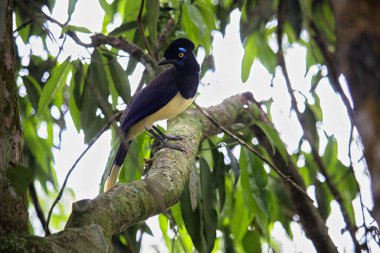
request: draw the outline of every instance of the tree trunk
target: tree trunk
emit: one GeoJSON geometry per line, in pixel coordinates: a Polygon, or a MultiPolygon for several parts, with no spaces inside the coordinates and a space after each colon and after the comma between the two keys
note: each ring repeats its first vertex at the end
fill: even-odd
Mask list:
{"type": "Polygon", "coordinates": [[[371,176],[372,188],[374,203],[374,216],[378,223],[380,223],[380,123],[380,14],[380,2],[376,0],[357,1],[351,0],[352,1],[333,0],[332,3],[336,18],[338,59],[341,70],[347,79],[349,88],[353,99],[356,114],[357,126],[359,132],[364,146],[364,154],[371,176]]]}
{"type": "Polygon", "coordinates": [[[23,234],[28,233],[28,216],[26,200],[26,193],[20,195],[11,184],[7,177],[6,173],[8,168],[12,167],[12,164],[19,164],[22,160],[21,130],[17,100],[17,89],[15,79],[15,70],[13,44],[12,25],[13,0],[1,0],[0,3],[0,155],[0,232],[0,236],[12,233],[16,233],[23,234]]]}

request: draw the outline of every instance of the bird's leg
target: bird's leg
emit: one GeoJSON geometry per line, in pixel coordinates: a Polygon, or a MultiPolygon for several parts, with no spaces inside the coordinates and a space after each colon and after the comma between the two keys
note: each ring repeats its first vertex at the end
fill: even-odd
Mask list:
{"type": "Polygon", "coordinates": [[[168,140],[183,140],[183,138],[179,136],[171,135],[167,135],[162,132],[159,128],[153,125],[152,128],[153,126],[153,128],[163,139],[168,140]]]}
{"type": "Polygon", "coordinates": [[[151,129],[146,129],[150,134],[160,141],[163,147],[172,149],[181,151],[182,152],[186,153],[186,150],[181,147],[182,146],[172,144],[167,142],[160,134],[158,134],[151,129]]]}

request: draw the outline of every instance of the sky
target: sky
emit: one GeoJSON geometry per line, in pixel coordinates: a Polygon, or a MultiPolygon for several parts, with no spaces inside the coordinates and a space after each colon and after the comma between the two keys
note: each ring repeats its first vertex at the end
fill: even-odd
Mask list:
{"type": "MultiPolygon", "coordinates": [[[[284,96],[287,92],[285,82],[280,70],[276,68],[276,74],[274,79],[258,61],[254,61],[248,81],[243,84],[240,77],[240,67],[244,51],[241,45],[238,26],[240,15],[238,11],[234,11],[231,16],[231,24],[228,26],[224,37],[218,32],[213,33],[213,52],[215,59],[216,72],[208,72],[202,80],[199,90],[200,94],[195,101],[202,106],[208,106],[218,104],[224,99],[238,93],[250,91],[258,101],[274,98],[271,110],[273,121],[290,153],[298,148],[298,141],[302,134],[301,128],[294,113],[290,111],[290,96],[284,96]]],[[[68,190],[64,195],[62,202],[70,209],[73,201],[86,198],[93,198],[97,196],[99,191],[99,184],[109,155],[111,134],[108,130],[94,145],[80,162],[70,177],[68,184],[75,194],[75,198],[68,190]]],[[[335,94],[325,77],[318,86],[316,92],[320,97],[323,114],[323,123],[317,127],[321,137],[321,150],[323,150],[327,139],[323,137],[325,132],[329,135],[334,135],[338,142],[338,157],[346,166],[349,160],[348,155],[350,123],[344,106],[340,98],[335,94]]],[[[54,150],[55,160],[55,168],[60,186],[68,171],[79,155],[86,147],[83,142],[83,133],[77,133],[70,117],[67,115],[67,130],[62,134],[61,150],[54,150]]],[[[316,73],[318,69],[312,68],[307,74],[305,63],[306,51],[303,47],[296,45],[287,50],[286,61],[291,81],[294,89],[304,94],[310,99],[309,92],[312,75],[316,73]]],[[[80,0],[77,4],[70,24],[85,27],[94,32],[100,32],[104,14],[97,0],[80,0]]],[[[275,239],[281,242],[283,252],[315,252],[310,240],[306,239],[303,231],[297,223],[293,222],[291,226],[294,236],[293,242],[289,239],[280,224],[275,224],[272,234],[275,239]]],[[[330,236],[342,252],[344,247],[349,252],[353,247],[348,233],[340,234],[344,224],[337,202],[332,201],[332,213],[327,222],[330,236]]],[[[371,209],[372,205],[368,178],[366,175],[363,162],[359,161],[361,157],[360,144],[353,144],[351,148],[354,162],[355,174],[361,186],[365,205],[371,209]]],[[[157,244],[162,252],[167,252],[161,233],[157,224],[157,217],[149,218],[154,235],[144,237],[145,249],[157,244]]],[[[68,39],[60,56],[61,61],[70,56],[74,59],[80,56],[89,58],[89,52],[68,39]]],[[[67,1],[57,1],[52,16],[63,23],[67,18],[67,1]]],[[[41,42],[37,40],[32,40],[31,47],[26,48],[19,45],[23,44],[18,39],[20,54],[27,56],[30,50],[43,55],[41,42]]],[[[134,92],[144,67],[139,66],[130,80],[134,92]]],[[[359,225],[362,221],[358,199],[354,200],[355,214],[359,225]]],[[[58,53],[60,43],[48,43],[49,49],[53,55],[58,53]]],[[[59,37],[60,30],[55,24],[49,24],[51,32],[59,37]]],[[[196,58],[200,61],[204,58],[204,51],[200,49],[196,58]]],[[[297,101],[300,102],[300,110],[302,110],[303,97],[296,94],[297,101]]],[[[34,220],[33,224],[39,232],[43,234],[38,222],[34,220]]],[[[347,94],[347,86],[343,77],[340,80],[347,94]]],[[[310,196],[314,196],[314,187],[309,187],[308,192],[310,196]]],[[[121,20],[117,20],[109,29],[120,25],[121,20]]],[[[125,67],[128,59],[123,57],[120,62],[125,67]]],[[[82,40],[89,41],[88,35],[81,35],[82,40]]],[[[43,194],[41,188],[37,191],[43,194]]],[[[34,211],[29,209],[33,216],[34,211]]],[[[311,148],[306,146],[306,150],[311,148]]]]}

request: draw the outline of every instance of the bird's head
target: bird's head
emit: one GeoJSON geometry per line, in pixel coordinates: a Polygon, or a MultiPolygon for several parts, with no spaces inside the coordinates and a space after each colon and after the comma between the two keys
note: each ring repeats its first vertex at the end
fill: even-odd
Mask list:
{"type": "Polygon", "coordinates": [[[179,38],[172,42],[165,51],[164,54],[164,58],[158,63],[159,65],[172,64],[177,67],[183,67],[186,65],[193,65],[199,68],[199,66],[197,62],[196,61],[193,51],[195,47],[193,42],[191,40],[184,38],[179,38]]]}

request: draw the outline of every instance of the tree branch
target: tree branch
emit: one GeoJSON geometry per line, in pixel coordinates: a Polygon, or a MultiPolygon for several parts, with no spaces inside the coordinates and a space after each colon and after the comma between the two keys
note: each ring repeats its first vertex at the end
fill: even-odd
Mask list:
{"type": "Polygon", "coordinates": [[[308,195],[303,188],[302,188],[289,178],[289,177],[282,173],[280,169],[263,155],[246,142],[240,138],[231,131],[227,129],[227,128],[220,124],[206,111],[195,103],[195,105],[208,119],[225,133],[231,137],[233,139],[253,153],[257,156],[264,162],[270,166],[289,186],[293,187],[301,193],[308,199],[312,202],[314,201],[308,196],[308,195]]]}
{"type": "MultiPolygon", "coordinates": [[[[108,192],[100,195],[92,200],[82,200],[73,204],[73,211],[63,231],[43,238],[32,236],[18,236],[12,235],[0,237],[0,252],[14,252],[15,243],[10,243],[15,240],[20,240],[30,251],[41,252],[111,252],[111,236],[131,225],[144,220],[167,209],[178,201],[192,168],[201,141],[220,132],[220,129],[216,126],[197,109],[187,111],[170,121],[168,131],[169,133],[182,136],[183,140],[179,142],[187,152],[183,153],[179,151],[164,148],[158,151],[155,156],[152,167],[144,179],[121,185],[117,185],[108,192]]],[[[216,116],[222,125],[232,125],[236,123],[247,124],[251,119],[245,108],[253,94],[245,93],[226,99],[222,104],[206,109],[208,113],[216,116]]]]}
{"type": "MultiPolygon", "coordinates": [[[[279,8],[279,21],[277,29],[277,43],[279,48],[277,54],[278,63],[282,70],[285,79],[285,83],[289,94],[291,99],[291,107],[295,112],[298,120],[302,127],[304,134],[304,138],[308,141],[310,145],[312,150],[312,154],[315,161],[318,166],[319,170],[325,178],[328,187],[335,200],[339,203],[340,209],[349,232],[355,246],[355,252],[359,253],[361,248],[359,243],[355,236],[355,233],[357,229],[356,226],[354,226],[349,218],[347,210],[344,204],[342,196],[334,184],[323,163],[318,150],[310,134],[307,134],[308,127],[306,124],[307,122],[304,116],[299,110],[297,106],[297,101],[293,91],[289,75],[287,69],[283,52],[282,43],[283,30],[284,18],[284,1],[280,1],[279,8]]],[[[341,87],[337,79],[337,83],[335,85],[341,87]]],[[[351,107],[346,109],[350,112],[351,107]]],[[[344,93],[340,95],[344,97],[344,93]]]]}
{"type": "Polygon", "coordinates": [[[29,188],[29,194],[32,200],[37,216],[42,226],[45,231],[45,234],[50,234],[50,231],[47,225],[45,218],[44,213],[39,202],[36,190],[33,182],[29,184],[28,190],[29,188]]]}
{"type": "MultiPolygon", "coordinates": [[[[93,200],[83,200],[78,202],[73,205],[73,212],[69,219],[66,227],[70,228],[87,226],[91,224],[98,224],[103,227],[107,237],[109,237],[118,232],[135,223],[146,219],[167,209],[178,201],[190,173],[201,141],[220,132],[219,128],[207,119],[202,113],[197,110],[189,110],[170,122],[168,132],[172,134],[182,136],[183,140],[180,143],[186,151],[186,154],[175,150],[163,149],[158,151],[155,156],[153,164],[147,175],[143,180],[135,181],[125,185],[118,185],[105,194],[100,195],[93,200]]],[[[244,114],[245,109],[242,105],[247,104],[249,97],[247,94],[243,94],[234,96],[226,100],[220,105],[208,108],[208,112],[218,118],[222,125],[230,125],[241,120],[245,123],[249,120],[248,114],[244,114]]]]}
{"type": "MultiPolygon", "coordinates": [[[[292,187],[288,188],[290,197],[298,214],[300,217],[300,222],[307,236],[313,243],[318,252],[328,253],[329,252],[338,252],[331,238],[328,234],[327,228],[316,207],[299,191],[292,187]]],[[[305,184],[290,156],[285,160],[278,151],[273,154],[270,142],[263,131],[258,126],[254,126],[250,129],[257,137],[260,143],[267,151],[274,163],[279,168],[281,168],[283,173],[303,189],[305,189],[305,184]]],[[[258,105],[259,113],[258,119],[263,122],[267,122],[267,124],[272,125],[257,101],[253,101],[258,105]]]]}

